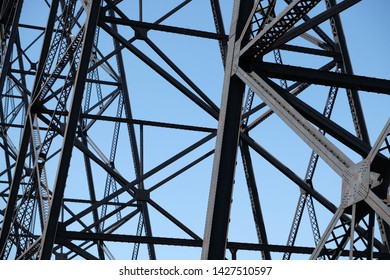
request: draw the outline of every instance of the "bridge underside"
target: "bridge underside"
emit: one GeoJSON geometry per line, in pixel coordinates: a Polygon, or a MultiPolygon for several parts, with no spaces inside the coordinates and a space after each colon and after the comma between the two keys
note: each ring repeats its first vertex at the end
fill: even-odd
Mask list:
{"type": "Polygon", "coordinates": [[[364,62],[369,52],[390,63],[389,55],[382,52],[385,39],[372,36],[374,49],[363,51],[363,43],[370,39],[359,33],[350,42],[348,31],[360,7],[379,13],[371,20],[361,18],[361,25],[368,24],[380,30],[385,28],[382,13],[390,4],[356,0],[279,0],[181,1],[79,0],[2,0],[0,5],[1,66],[0,89],[0,255],[2,259],[315,259],[390,259],[390,199],[390,128],[389,109],[390,77],[373,74],[376,66],[366,65],[354,73],[353,60],[357,51],[364,62]]]}

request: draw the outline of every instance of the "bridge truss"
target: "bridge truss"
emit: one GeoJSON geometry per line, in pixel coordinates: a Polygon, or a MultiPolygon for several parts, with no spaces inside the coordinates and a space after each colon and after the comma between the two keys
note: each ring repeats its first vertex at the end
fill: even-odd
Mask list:
{"type": "Polygon", "coordinates": [[[2,259],[238,259],[242,258],[281,259],[389,259],[390,218],[389,199],[390,162],[390,123],[388,110],[390,79],[355,75],[341,19],[344,12],[353,12],[360,0],[246,0],[225,1],[69,0],[2,0],[0,4],[1,38],[2,42],[0,88],[0,255],[2,259]],[[367,121],[366,110],[376,104],[375,121],[367,121]],[[230,31],[224,25],[231,22],[230,31]]]}

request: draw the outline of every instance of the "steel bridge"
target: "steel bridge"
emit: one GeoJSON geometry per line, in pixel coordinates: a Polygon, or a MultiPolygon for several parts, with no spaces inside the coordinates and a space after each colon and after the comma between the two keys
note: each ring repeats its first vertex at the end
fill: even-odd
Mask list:
{"type": "MultiPolygon", "coordinates": [[[[356,7],[368,3],[378,11],[389,8],[387,1],[333,0],[184,0],[166,1],[144,0],[0,0],[1,71],[0,86],[0,258],[5,259],[284,259],[390,259],[390,194],[390,128],[389,109],[390,77],[354,73],[352,59],[341,19],[347,14],[365,21],[364,15],[356,14],[356,7]]],[[[376,29],[386,30],[377,17],[376,29]]],[[[378,51],[374,47],[361,55],[378,51]]],[[[372,46],[384,43],[379,39],[372,46]]]]}

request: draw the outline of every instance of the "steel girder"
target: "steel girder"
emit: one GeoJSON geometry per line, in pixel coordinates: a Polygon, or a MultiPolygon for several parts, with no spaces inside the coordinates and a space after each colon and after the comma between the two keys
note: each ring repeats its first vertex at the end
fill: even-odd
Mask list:
{"type": "MultiPolygon", "coordinates": [[[[275,12],[277,1],[236,1],[228,47],[227,63],[218,132],[207,218],[202,254],[202,259],[224,259],[227,246],[229,217],[233,192],[234,178],[223,172],[234,173],[237,151],[232,147],[243,141],[300,186],[301,193],[287,244],[294,247],[296,237],[301,221],[303,208],[307,204],[316,247],[310,258],[339,258],[342,252],[349,242],[349,258],[354,258],[354,252],[359,248],[357,244],[361,241],[365,258],[372,259],[374,250],[388,252],[388,223],[390,216],[387,197],[388,185],[384,182],[388,176],[389,157],[380,153],[380,145],[385,152],[389,144],[384,142],[389,133],[389,119],[375,145],[371,148],[360,100],[358,90],[388,94],[388,80],[379,80],[372,78],[354,76],[340,19],[338,13],[360,1],[342,1],[338,4],[334,1],[287,1],[284,9],[280,13],[275,12]],[[277,115],[287,126],[313,150],[305,181],[301,179],[292,171],[258,144],[248,132],[269,117],[272,113],[277,115]],[[314,191],[312,176],[319,158],[323,159],[332,170],[342,178],[341,203],[337,206],[327,203],[323,197],[314,191]],[[270,58],[267,54],[276,49],[283,49],[295,52],[298,55],[303,53],[324,56],[318,49],[318,45],[323,50],[333,52],[326,55],[331,61],[320,70],[310,67],[304,67],[267,62],[270,58]],[[348,137],[349,131],[335,133],[334,129],[339,126],[330,119],[337,88],[345,88],[349,97],[351,110],[357,136],[348,137]],[[242,126],[243,111],[238,109],[243,99],[243,89],[231,88],[243,82],[250,88],[248,95],[255,92],[270,109],[256,120],[249,130],[247,125],[242,126]],[[330,87],[328,100],[323,115],[296,96],[314,84],[330,87]],[[323,235],[319,232],[317,216],[313,204],[312,197],[335,214],[323,235]],[[361,162],[355,163],[331,141],[324,136],[327,132],[363,157],[361,162]],[[296,82],[291,88],[280,87],[272,78],[296,82]],[[379,217],[380,241],[374,239],[375,214],[379,217]],[[332,34],[327,35],[319,25],[329,19],[332,34]],[[307,47],[296,39],[300,36],[311,42],[315,47],[307,47]],[[365,149],[359,152],[356,146],[344,137],[356,140],[365,149]],[[243,17],[247,18],[244,29],[239,23],[243,21],[243,17]],[[317,37],[307,34],[308,30],[313,30],[317,37]],[[235,103],[236,107],[231,108],[230,102],[235,103]],[[368,87],[371,82],[375,89],[368,87]],[[335,66],[337,71],[330,72],[335,66]],[[341,233],[335,233],[341,227],[341,233]],[[320,4],[324,4],[321,11],[320,4]]],[[[283,259],[290,259],[290,252],[285,252],[283,259]]]]}
{"type": "MultiPolygon", "coordinates": [[[[190,13],[192,1],[177,1],[155,11],[155,4],[141,3],[128,5],[128,1],[68,1],[19,2],[1,16],[8,31],[2,33],[8,52],[2,59],[2,76],[4,88],[2,95],[2,139],[1,148],[5,155],[2,163],[1,256],[5,259],[60,259],[85,258],[89,259],[140,258],[157,259],[155,246],[160,243],[155,239],[151,219],[164,220],[178,234],[201,242],[200,237],[165,206],[152,200],[151,196],[195,168],[211,160],[216,129],[215,124],[219,110],[212,96],[207,95],[171,58],[160,39],[161,34],[211,42],[220,42],[221,46],[226,45],[227,36],[223,32],[222,14],[218,1],[207,3],[199,11],[210,9],[209,31],[163,24],[185,11],[190,13]],[[172,120],[173,113],[168,119],[160,118],[165,110],[136,110],[139,118],[133,118],[133,107],[142,108],[131,104],[129,85],[136,85],[133,70],[145,65],[151,69],[145,77],[157,74],[159,78],[153,78],[162,88],[146,91],[141,102],[145,108],[154,107],[159,96],[165,96],[166,109],[175,105],[168,92],[179,93],[185,97],[187,104],[209,114],[208,123],[172,120]],[[108,240],[64,240],[59,233],[65,229],[102,234],[127,233],[154,239],[144,248],[145,242],[131,242],[134,248],[118,253],[113,250],[116,244],[108,240]],[[154,156],[148,161],[153,150],[162,148],[159,139],[149,133],[156,135],[162,131],[170,131],[173,137],[184,136],[188,138],[181,144],[169,148],[164,156],[154,156]],[[31,14],[28,10],[35,2],[39,11],[49,15],[47,23],[40,18],[28,18],[31,14]],[[128,60],[131,51],[139,60],[130,71],[128,60]],[[133,7],[140,7],[138,16],[130,15],[133,7]],[[82,165],[72,171],[73,163],[82,165]],[[69,194],[73,184],[76,192],[69,194]],[[138,46],[145,41],[148,47],[138,46]],[[68,178],[76,178],[71,184],[68,178]],[[150,207],[154,213],[150,217],[150,207]],[[147,17],[151,22],[142,19],[147,17]]],[[[217,54],[219,71],[223,69],[217,54]]],[[[157,236],[162,234],[157,226],[157,236]]],[[[8,2],[1,5],[9,7],[8,2]]]]}
{"type": "MultiPolygon", "coordinates": [[[[191,258],[220,259],[232,257],[272,259],[296,257],[330,259],[345,258],[389,259],[389,213],[387,196],[389,181],[389,126],[388,122],[372,146],[359,95],[364,91],[380,93],[387,99],[389,80],[354,74],[339,14],[355,5],[358,0],[290,1],[259,0],[245,1],[174,1],[167,6],[150,1],[88,1],[66,0],[41,1],[1,1],[0,17],[2,44],[0,98],[1,135],[0,198],[0,251],[2,259],[126,259],[191,258]],[[265,134],[271,134],[275,129],[283,131],[284,137],[299,137],[304,143],[308,159],[306,174],[301,174],[276,150],[262,145],[265,134]],[[269,203],[266,168],[277,170],[280,183],[296,185],[298,204],[292,207],[280,202],[269,203]],[[352,118],[353,133],[348,128],[347,121],[333,118],[332,111],[342,93],[348,102],[343,106],[352,118]],[[334,181],[322,182],[316,176],[323,169],[339,177],[343,188],[333,189],[334,181]],[[313,103],[325,89],[327,98],[319,111],[313,103]],[[33,2],[44,16],[32,18],[27,11],[33,2]],[[273,228],[283,222],[284,236],[276,239],[279,229],[273,228]],[[290,57],[310,56],[303,65],[290,57]],[[230,34],[225,34],[226,17],[231,23],[230,34]],[[309,212],[308,222],[303,215],[305,206],[309,212]],[[306,237],[303,241],[298,238],[303,231],[306,237]],[[200,17],[206,26],[198,27],[200,17]],[[286,218],[279,221],[279,210],[286,218]],[[223,83],[222,104],[219,93],[223,83]],[[331,195],[322,185],[332,188],[331,195]]],[[[277,199],[283,200],[283,194],[277,190],[277,199]]],[[[386,118],[386,112],[377,112],[386,118]]]]}

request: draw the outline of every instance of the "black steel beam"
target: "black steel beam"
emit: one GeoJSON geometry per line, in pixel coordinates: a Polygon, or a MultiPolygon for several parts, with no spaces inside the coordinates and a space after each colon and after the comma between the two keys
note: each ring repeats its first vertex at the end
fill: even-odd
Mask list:
{"type": "Polygon", "coordinates": [[[80,256],[87,260],[99,260],[95,256],[84,250],[78,246],[74,244],[70,241],[66,239],[56,239],[56,242],[66,247],[80,256]]]}
{"type": "MultiPolygon", "coordinates": [[[[2,225],[0,237],[0,258],[3,258],[6,244],[13,218],[17,200],[22,175],[24,168],[25,160],[27,156],[28,147],[30,142],[31,133],[31,129],[30,122],[32,123],[31,116],[32,115],[28,114],[25,122],[24,127],[22,139],[16,164],[12,181],[10,188],[10,195],[7,202],[7,206],[2,225]]],[[[47,25],[47,29],[45,35],[45,40],[50,41],[51,35],[55,20],[58,6],[58,0],[53,0],[50,11],[47,25]]],[[[43,57],[48,49],[44,47],[41,52],[41,57],[43,57]]],[[[40,65],[39,65],[42,69],[45,67],[40,65]]],[[[37,84],[37,78],[34,83],[37,84]]]]}
{"type": "MultiPolygon", "coordinates": [[[[113,86],[119,86],[119,83],[117,82],[101,80],[86,79],[86,82],[91,83],[104,85],[113,86]]],[[[24,75],[36,76],[37,75],[37,71],[27,70],[15,69],[11,69],[10,72],[19,74],[24,75]]],[[[68,77],[64,75],[54,75],[46,73],[44,73],[43,72],[42,77],[52,77],[58,79],[62,79],[64,80],[68,77]]],[[[47,97],[44,99],[43,103],[47,102],[48,100],[54,97],[54,94],[53,96],[47,97]]]]}
{"type": "MultiPolygon", "coordinates": [[[[83,240],[96,241],[101,240],[109,242],[152,244],[159,245],[190,247],[201,247],[203,242],[200,240],[177,238],[155,237],[137,236],[133,235],[111,234],[84,233],[72,231],[59,231],[57,236],[56,243],[65,244],[66,240],[83,240]]],[[[227,242],[227,249],[253,251],[281,252],[279,253],[287,252],[299,254],[311,254],[315,248],[309,247],[292,246],[294,247],[282,245],[248,243],[233,242],[227,242]]],[[[374,252],[374,258],[390,259],[390,254],[378,252],[374,252]]],[[[362,251],[354,251],[354,256],[364,256],[366,253],[362,251]]],[[[343,256],[349,256],[349,250],[343,250],[341,254],[343,256]]],[[[326,254],[326,250],[323,250],[322,254],[326,254]]]]}
{"type": "MultiPolygon", "coordinates": [[[[5,33],[9,32],[8,27],[12,26],[12,17],[15,12],[15,1],[7,0],[2,0],[0,4],[1,4],[0,9],[1,7],[0,14],[0,24],[4,25],[4,33],[5,33]]],[[[18,2],[21,2],[22,4],[23,0],[22,0],[18,2]]]]}
{"type": "Polygon", "coordinates": [[[315,55],[320,56],[333,58],[336,61],[341,61],[341,55],[339,52],[335,51],[328,50],[324,50],[313,48],[299,46],[287,44],[281,45],[278,49],[288,51],[301,53],[311,55],[315,55]]]}
{"type": "Polygon", "coordinates": [[[132,27],[135,30],[139,29],[148,30],[152,30],[172,33],[177,34],[192,36],[223,41],[228,41],[228,36],[226,35],[215,33],[197,30],[159,24],[154,23],[150,23],[138,21],[127,19],[123,19],[110,16],[101,16],[100,21],[102,22],[120,25],[132,27]]]}
{"type": "MultiPolygon", "coordinates": [[[[173,15],[193,0],[186,0],[179,5],[174,8],[153,23],[155,24],[159,24],[167,19],[173,15]]],[[[90,68],[89,71],[91,71],[107,61],[108,59],[112,57],[125,48],[126,47],[122,44],[118,49],[116,49],[108,54],[102,59],[90,68]]],[[[106,11],[112,8],[119,15],[123,18],[128,19],[115,5],[116,5],[114,1],[109,0],[105,0],[108,4],[104,7],[102,7],[102,11],[106,11]]],[[[130,44],[136,40],[135,36],[128,40],[130,44]]]]}
{"type": "Polygon", "coordinates": [[[119,42],[142,61],[150,67],[180,91],[201,108],[204,110],[214,118],[218,120],[218,113],[214,110],[207,104],[193,93],[186,87],[156,63],[137,48],[134,46],[127,40],[112,28],[103,22],[104,23],[100,23],[100,27],[116,40],[119,42]]]}
{"type": "Polygon", "coordinates": [[[15,12],[13,18],[9,18],[11,26],[12,26],[7,44],[7,49],[5,54],[3,58],[1,59],[4,61],[2,65],[2,69],[0,77],[0,94],[3,93],[3,89],[6,83],[5,82],[7,74],[10,69],[11,63],[11,56],[13,52],[14,46],[15,41],[16,41],[18,30],[18,24],[20,17],[23,2],[24,1],[20,0],[16,2],[15,8],[15,12]]]}
{"type": "Polygon", "coordinates": [[[159,212],[168,219],[172,222],[178,227],[190,236],[196,240],[201,240],[201,238],[195,233],[187,227],[176,218],[167,211],[160,206],[155,202],[153,200],[149,200],[148,203],[159,212]]]}
{"type": "MultiPolygon", "coordinates": [[[[116,58],[119,73],[119,77],[122,87],[124,103],[125,114],[127,119],[133,119],[131,107],[124,64],[122,53],[121,51],[116,54],[116,58]]],[[[142,176],[140,158],[138,150],[137,140],[135,134],[134,124],[130,123],[127,123],[128,132],[129,136],[131,153],[133,158],[134,168],[135,173],[136,177],[142,176]]],[[[141,202],[140,203],[142,206],[142,214],[144,217],[144,222],[145,232],[147,236],[152,236],[152,231],[147,203],[141,202]]],[[[150,259],[155,260],[156,256],[155,249],[153,245],[149,245],[148,248],[150,259]]],[[[111,22],[111,28],[116,32],[118,32],[117,22],[111,22]]],[[[115,49],[119,49],[119,43],[114,39],[114,45],[115,49]]],[[[139,189],[144,189],[144,183],[142,180],[139,184],[139,189]]],[[[113,18],[114,14],[114,10],[110,10],[109,15],[113,18]]],[[[101,13],[100,18],[103,16],[101,13]]]]}
{"type": "Polygon", "coordinates": [[[224,259],[227,239],[227,235],[233,187],[238,141],[238,136],[240,127],[242,103],[245,85],[236,75],[231,78],[229,89],[229,96],[226,107],[221,109],[220,123],[225,125],[219,129],[222,133],[217,141],[217,145],[215,153],[211,188],[215,190],[212,198],[210,195],[209,202],[213,201],[212,205],[209,205],[209,209],[207,214],[208,218],[212,220],[210,224],[205,226],[209,228],[205,241],[208,243],[208,255],[203,257],[210,259],[224,259]]]}
{"type": "Polygon", "coordinates": [[[333,213],[336,213],[337,207],[302,179],[295,173],[293,171],[283,164],[275,157],[265,149],[261,146],[249,136],[241,132],[241,139],[246,142],[250,147],[280,171],[304,191],[309,194],[314,198],[327,209],[333,213]]]}
{"type": "MultiPolygon", "coordinates": [[[[247,142],[240,139],[240,149],[242,157],[248,188],[251,203],[253,216],[260,245],[261,244],[268,244],[268,240],[266,228],[259,197],[252,160],[247,142]]],[[[271,260],[271,256],[270,252],[266,251],[262,251],[263,258],[267,260],[271,260]]]]}
{"type": "Polygon", "coordinates": [[[59,231],[56,239],[60,240],[64,239],[75,240],[87,240],[94,241],[101,240],[110,242],[117,242],[138,243],[147,244],[166,245],[179,246],[198,247],[202,247],[202,240],[190,239],[171,238],[159,237],[152,237],[131,235],[113,234],[96,233],[92,233],[73,231],[59,231]]]}
{"type": "MultiPolygon", "coordinates": [[[[247,174],[249,192],[257,199],[251,200],[256,228],[262,237],[259,244],[232,242],[227,241],[230,210],[238,145],[247,162],[251,160],[249,152],[255,152],[264,158],[290,179],[312,196],[331,212],[338,208],[332,202],[315,190],[305,189],[311,186],[247,135],[254,126],[241,126],[243,116],[248,116],[267,105],[263,103],[244,114],[242,107],[243,90],[245,86],[234,74],[238,67],[248,72],[254,69],[262,75],[280,95],[308,121],[322,129],[349,148],[364,157],[371,149],[357,90],[370,90],[374,92],[390,94],[390,81],[353,75],[341,27],[333,23],[339,19],[338,13],[361,0],[324,1],[328,10],[311,19],[299,5],[311,5],[320,1],[304,0],[298,1],[284,0],[297,6],[290,10],[289,16],[299,15],[289,28],[278,31],[289,20],[281,19],[272,32],[267,33],[271,38],[268,45],[261,46],[263,38],[240,57],[238,44],[234,39],[229,42],[229,56],[226,49],[228,36],[224,34],[222,18],[218,0],[211,0],[217,33],[159,24],[165,19],[192,1],[186,0],[154,23],[143,23],[141,11],[139,21],[130,20],[120,9],[121,0],[90,1],[90,5],[75,4],[77,0],[67,0],[79,8],[78,15],[72,20],[80,27],[79,18],[86,19],[91,4],[105,2],[108,6],[100,8],[101,13],[96,13],[95,27],[101,25],[114,40],[114,51],[106,55],[95,49],[100,60],[93,66],[87,63],[87,56],[82,60],[84,72],[88,73],[104,63],[111,71],[116,72],[110,64],[112,58],[116,56],[120,74],[114,73],[108,75],[116,82],[93,80],[84,77],[77,81],[70,111],[55,112],[44,107],[46,102],[55,102],[60,91],[53,87],[50,95],[37,105],[29,108],[25,126],[13,122],[19,119],[21,103],[8,115],[15,114],[14,119],[0,120],[2,123],[9,122],[3,132],[7,133],[8,127],[24,129],[18,157],[15,149],[8,150],[6,139],[0,146],[10,158],[5,160],[7,169],[0,174],[16,170],[9,189],[6,181],[2,181],[6,188],[0,194],[0,199],[7,203],[7,209],[0,209],[1,215],[5,215],[0,239],[0,250],[14,242],[14,248],[19,251],[23,246],[18,245],[12,228],[18,208],[17,204],[22,197],[20,186],[26,185],[20,180],[29,173],[24,165],[34,162],[36,148],[32,143],[37,128],[33,121],[38,118],[44,127],[38,128],[53,131],[64,141],[53,192],[53,202],[48,225],[35,244],[38,248],[43,241],[40,258],[45,259],[59,252],[64,245],[71,251],[65,254],[94,260],[98,254],[89,250],[93,244],[106,242],[121,242],[194,247],[203,247],[202,258],[211,259],[223,259],[227,248],[231,250],[234,259],[238,250],[254,250],[270,257],[271,252],[311,254],[315,248],[267,244],[266,228],[262,219],[253,168],[247,174]],[[166,177],[160,178],[156,185],[140,191],[146,196],[138,196],[144,180],[151,177],[214,137],[217,132],[214,128],[133,119],[128,98],[126,118],[103,116],[122,92],[122,86],[127,86],[126,77],[120,81],[120,76],[124,75],[124,65],[118,62],[125,47],[219,123],[212,182],[204,241],[172,215],[148,197],[150,193],[214,153],[214,149],[166,177]],[[221,113],[218,107],[147,37],[148,31],[168,32],[217,40],[220,45],[223,61],[227,64],[221,113]],[[131,149],[135,155],[135,178],[128,181],[107,161],[102,160],[88,147],[88,143],[76,138],[80,129],[87,135],[91,127],[96,128],[97,120],[126,124],[129,131],[131,149]],[[172,157],[145,174],[142,167],[143,157],[139,158],[134,125],[145,125],[208,133],[206,137],[172,157]],[[97,164],[96,168],[113,177],[120,187],[99,201],[93,194],[85,200],[63,197],[70,158],[74,147],[81,151],[89,165],[91,160],[97,164]],[[325,119],[309,105],[292,95],[312,84],[347,88],[357,136],[353,135],[334,122],[325,119]],[[147,203],[189,235],[189,239],[164,238],[152,236],[150,222],[144,236],[137,236],[113,234],[143,208],[147,203]],[[268,69],[269,64],[256,61],[251,66],[247,60],[250,54],[257,54],[261,56],[279,44],[279,49],[311,55],[321,56],[340,68],[344,68],[344,74],[332,73],[321,70],[280,65],[283,69],[268,69]],[[112,86],[119,90],[102,97],[82,115],[77,108],[82,101],[82,86],[89,82],[112,86]],[[162,67],[131,43],[137,40],[144,40],[171,68],[162,67]],[[273,84],[270,78],[278,75],[287,76],[296,82],[288,92],[273,84]],[[125,207],[131,207],[132,213],[101,230],[97,230],[100,223],[111,218],[125,207]],[[319,49],[285,44],[301,35],[319,49]],[[129,40],[114,27],[118,23],[134,29],[135,37],[129,40]],[[332,24],[331,30],[335,36],[335,44],[321,28],[320,23],[330,20],[332,24]],[[97,215],[98,207],[109,204],[117,207],[99,219],[97,215]],[[74,213],[66,202],[87,203],[81,209],[74,213]],[[64,209],[68,220],[63,223],[59,223],[58,209],[64,209]],[[81,232],[67,232],[65,226],[82,228],[81,232]],[[116,198],[130,196],[127,203],[117,203],[116,198]],[[258,46],[264,47],[261,52],[255,52],[258,46]],[[60,123],[61,116],[68,121],[60,123]],[[78,126],[84,120],[85,128],[78,126]],[[87,214],[90,222],[83,221],[87,214]],[[267,71],[273,71],[273,76],[268,75],[267,71]],[[336,27],[341,33],[336,36],[336,27]],[[9,162],[13,156],[15,163],[9,162]],[[51,117],[57,121],[53,124],[51,117]],[[316,38],[310,32],[315,32],[316,38]]],[[[46,31],[38,71],[25,71],[22,61],[37,61],[29,57],[28,49],[41,39],[43,31],[27,49],[22,49],[22,43],[17,43],[18,56],[9,62],[9,70],[1,73],[15,83],[14,90],[20,91],[21,95],[16,97],[9,93],[4,96],[24,103],[24,110],[40,89],[42,77],[46,75],[43,54],[51,48],[51,37],[56,31],[49,24],[46,29],[25,24],[17,26],[46,31]],[[35,75],[35,83],[28,92],[25,75],[35,75]]],[[[357,250],[352,253],[357,257],[390,259],[390,254],[382,248],[384,243],[374,239],[374,233],[358,227],[359,239],[364,234],[371,235],[365,252],[357,250]]],[[[257,0],[234,1],[247,15],[256,2],[260,12],[269,15],[271,9],[265,10],[257,0]]],[[[229,38],[240,35],[239,28],[250,19],[237,13],[233,17],[233,25],[239,23],[229,38]]],[[[389,161],[380,154],[375,157],[371,171],[386,173],[378,168],[384,166],[384,160],[389,161]]],[[[349,256],[349,251],[335,239],[334,245],[341,256],[349,256]]],[[[0,7],[12,7],[12,15],[15,5],[23,0],[10,1],[0,0],[0,7]]],[[[36,254],[35,247],[31,246],[21,255],[28,257],[36,254]]],[[[92,183],[91,165],[84,170],[92,183]]],[[[52,8],[59,3],[65,6],[65,0],[53,0],[52,8]]],[[[322,249],[321,255],[329,255],[334,249],[322,249]]],[[[370,218],[370,230],[374,225],[373,214],[370,218]]],[[[340,221],[348,221],[349,215],[343,215],[340,221]]],[[[100,246],[100,259],[105,254],[100,246]]],[[[57,79],[66,79],[64,75],[57,75],[57,79]]],[[[0,79],[0,87],[4,86],[4,79],[0,79]]],[[[37,215],[29,219],[34,224],[37,215]]],[[[123,89],[125,97],[129,97],[127,90],[123,89]]],[[[94,191],[93,182],[89,190],[94,191]]],[[[49,158],[57,155],[51,152],[49,158]]],[[[269,0],[273,5],[277,0],[269,0]]],[[[142,0],[138,6],[142,9],[142,0]]],[[[92,36],[84,40],[92,40],[92,36]]],[[[0,99],[0,115],[2,105],[0,99]]]]}
{"type": "Polygon", "coordinates": [[[66,128],[56,177],[50,207],[49,217],[42,236],[41,250],[39,256],[40,259],[45,259],[47,260],[51,258],[53,246],[55,241],[55,237],[62,203],[73,149],[76,136],[79,115],[81,110],[81,107],[89,63],[93,47],[93,39],[96,31],[100,6],[100,1],[92,1],[90,7],[87,20],[79,66],[77,71],[70,110],[66,128]]]}
{"type": "Polygon", "coordinates": [[[241,50],[241,54],[249,59],[253,59],[258,57],[262,57],[265,53],[269,51],[269,47],[273,44],[285,34],[294,27],[294,25],[298,22],[311,10],[321,1],[319,0],[301,0],[299,1],[295,1],[285,8],[277,17],[273,18],[271,22],[267,26],[260,30],[256,30],[255,34],[253,34],[253,39],[241,50]]]}
{"type": "MultiPolygon", "coordinates": [[[[113,193],[101,200],[92,205],[75,216],[65,221],[64,225],[66,226],[72,223],[77,219],[82,217],[97,208],[130,189],[136,191],[134,186],[145,180],[155,174],[171,164],[197,148],[210,140],[215,137],[215,134],[210,134],[194,144],[187,148],[182,151],[144,174],[140,177],[130,182],[128,182],[118,174],[113,171],[112,175],[122,186],[122,188],[113,193]]],[[[88,154],[89,157],[107,171],[111,173],[107,165],[102,164],[97,158],[94,154],[86,150],[81,144],[76,141],[75,145],[83,152],[88,154]]]]}
{"type": "MultiPolygon", "coordinates": [[[[106,116],[93,114],[89,114],[81,113],[80,116],[81,119],[87,119],[104,121],[125,123],[139,125],[165,128],[183,130],[200,132],[213,133],[217,133],[215,128],[202,127],[189,125],[177,124],[161,122],[144,120],[125,118],[119,118],[110,116],[106,116]]],[[[40,113],[45,114],[51,115],[55,114],[58,116],[68,116],[68,112],[56,112],[53,110],[44,109],[40,109],[40,113]]],[[[18,125],[8,124],[4,124],[5,126],[16,127],[20,128],[24,126],[18,125]]]]}
{"type": "Polygon", "coordinates": [[[215,153],[213,149],[212,151],[208,152],[200,157],[194,161],[190,163],[171,175],[161,181],[157,183],[153,186],[148,189],[149,192],[151,192],[165,184],[191,168],[204,160],[215,153]]]}
{"type": "MultiPolygon", "coordinates": [[[[80,151],[84,153],[92,160],[102,168],[116,180],[122,187],[122,188],[117,191],[109,196],[97,202],[90,207],[79,213],[77,217],[73,217],[66,221],[64,225],[69,225],[77,219],[83,216],[104,204],[108,204],[110,200],[126,191],[133,195],[138,190],[134,187],[141,182],[152,176],[172,163],[181,158],[187,154],[210,140],[215,137],[215,130],[213,132],[194,144],[184,150],[171,158],[162,163],[148,172],[144,174],[140,177],[131,182],[129,182],[110,166],[102,161],[94,154],[80,141],[76,139],[75,145],[80,151]]],[[[48,125],[50,125],[50,120],[41,115],[38,115],[41,120],[48,125]]],[[[55,129],[60,135],[64,135],[64,131],[52,126],[52,129],[55,129]]]]}
{"type": "Polygon", "coordinates": [[[345,0],[318,15],[308,20],[302,24],[290,30],[282,36],[267,48],[265,52],[268,52],[274,49],[278,49],[281,46],[295,38],[315,27],[316,27],[323,22],[331,18],[352,6],[361,1],[362,0],[345,0]]]}
{"type": "MultiPolygon", "coordinates": [[[[363,111],[362,106],[360,100],[359,93],[353,89],[348,90],[348,97],[350,100],[350,107],[351,111],[355,124],[355,129],[358,137],[368,144],[370,144],[370,141],[363,111]]],[[[333,17],[331,22],[333,26],[332,27],[334,33],[335,40],[341,52],[344,71],[344,73],[348,74],[353,75],[353,69],[349,53],[343,28],[339,13],[333,17]]],[[[328,11],[332,9],[338,5],[335,0],[327,0],[328,11]]]]}
{"type": "MultiPolygon", "coordinates": [[[[310,195],[323,206],[327,209],[334,214],[338,208],[330,201],[301,178],[294,172],[286,166],[254,140],[246,134],[241,133],[241,137],[243,141],[247,142],[249,146],[272,165],[293,182],[301,189],[310,195]]],[[[349,223],[351,219],[347,215],[343,214],[340,219],[344,222],[349,223]]],[[[382,246],[378,240],[374,240],[374,246],[380,250],[382,246]]],[[[356,230],[357,232],[361,233],[365,231],[361,227],[357,227],[356,230]]]]}
{"type": "MultiPolygon", "coordinates": [[[[3,30],[3,26],[1,31],[10,32],[9,38],[7,43],[5,55],[2,59],[3,62],[1,66],[0,81],[0,122],[3,122],[8,117],[4,115],[3,108],[3,99],[4,95],[2,95],[11,66],[11,56],[14,51],[14,45],[17,40],[18,36],[18,25],[21,13],[23,1],[20,0],[15,3],[11,3],[14,5],[9,5],[9,2],[3,3],[6,7],[0,7],[8,9],[7,6],[11,6],[15,11],[9,15],[3,14],[0,18],[0,20],[5,20],[11,27],[11,31],[3,30]]],[[[8,151],[8,147],[7,130],[2,128],[0,128],[1,136],[0,136],[3,140],[5,148],[4,150],[4,154],[6,166],[10,166],[10,154],[8,151]]],[[[7,174],[10,185],[12,180],[11,170],[9,169],[7,174]]],[[[1,42],[5,42],[5,38],[0,38],[1,42]]],[[[5,34],[0,34],[3,36],[5,34]]]]}
{"type": "MultiPolygon", "coordinates": [[[[202,251],[202,259],[218,259],[223,260],[225,256],[232,195],[237,153],[241,123],[242,106],[245,89],[245,84],[235,74],[231,77],[235,43],[238,38],[232,36],[229,42],[222,102],[219,119],[215,153],[210,190],[203,246],[202,251]]],[[[249,1],[242,1],[235,4],[235,10],[233,18],[233,24],[231,28],[231,34],[237,34],[237,36],[243,32],[247,19],[250,14],[255,1],[249,1]]],[[[246,43],[250,37],[246,36],[242,43],[246,43]]],[[[246,66],[244,62],[238,62],[242,67],[246,66]]]]}
{"type": "MultiPolygon", "coordinates": [[[[84,163],[86,172],[87,182],[90,198],[90,203],[93,204],[96,202],[96,197],[95,186],[90,158],[88,158],[85,154],[83,155],[84,159],[84,163]]],[[[103,259],[105,258],[101,243],[96,243],[99,256],[99,259],[103,259]]],[[[93,219],[95,224],[99,219],[99,217],[97,209],[96,208],[92,213],[93,219]]],[[[88,146],[87,139],[86,141],[85,135],[82,135],[81,138],[82,143],[86,146],[88,146]]],[[[99,233],[99,226],[98,223],[95,227],[95,231],[99,233]]]]}
{"type": "Polygon", "coordinates": [[[6,209],[1,229],[0,240],[0,258],[3,258],[4,256],[6,246],[8,237],[10,233],[11,228],[17,201],[22,175],[24,169],[24,165],[28,149],[29,142],[31,133],[31,129],[30,125],[28,121],[29,117],[28,116],[25,127],[20,148],[11,185],[10,186],[9,197],[8,197],[6,209]]]}
{"type": "Polygon", "coordinates": [[[160,49],[148,38],[146,38],[145,41],[164,61],[166,63],[197,93],[214,111],[219,113],[219,108],[192,80],[167,56],[166,56],[164,52],[160,49]]]}
{"type": "MultiPolygon", "coordinates": [[[[102,168],[109,174],[127,191],[132,194],[136,191],[135,184],[131,184],[122,176],[114,169],[108,164],[104,162],[85,146],[82,142],[77,139],[76,139],[74,144],[79,150],[85,154],[92,160],[102,168]]],[[[42,121],[48,125],[58,133],[63,136],[65,132],[57,127],[53,127],[51,124],[50,120],[45,117],[42,115],[38,115],[38,116],[42,121]]]]}
{"type": "Polygon", "coordinates": [[[327,86],[334,86],[348,89],[352,89],[378,93],[390,94],[390,80],[381,79],[340,73],[331,72],[308,68],[286,65],[280,65],[275,63],[261,62],[253,62],[253,69],[260,77],[266,77],[291,80],[311,84],[317,84],[327,86]]]}

